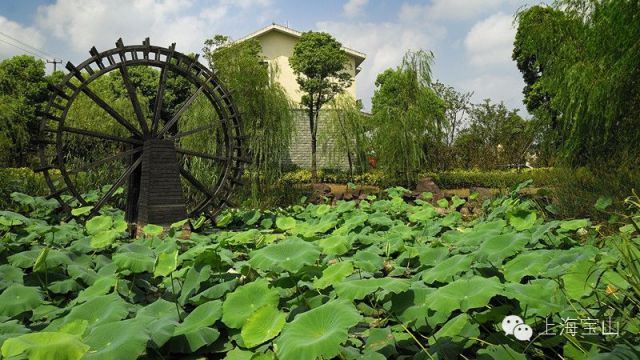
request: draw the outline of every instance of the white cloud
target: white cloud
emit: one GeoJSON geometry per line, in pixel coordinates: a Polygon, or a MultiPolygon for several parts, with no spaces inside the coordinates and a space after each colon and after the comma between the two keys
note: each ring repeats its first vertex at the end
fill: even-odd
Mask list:
{"type": "Polygon", "coordinates": [[[343,6],[344,14],[348,17],[354,17],[360,14],[362,9],[368,2],[368,0],[348,0],[348,2],[343,6]]]}
{"type": "Polygon", "coordinates": [[[271,4],[271,0],[243,0],[239,1],[221,0],[203,3],[192,0],[113,0],[108,2],[101,0],[57,0],[54,4],[40,6],[37,11],[36,24],[42,29],[51,33],[53,37],[67,44],[76,54],[85,54],[91,46],[95,46],[100,50],[112,48],[116,40],[121,37],[126,44],[140,44],[146,37],[150,37],[152,43],[163,46],[176,42],[178,51],[187,52],[200,52],[205,39],[218,32],[229,31],[227,27],[243,18],[249,12],[261,11],[271,4]]]}
{"type": "Polygon", "coordinates": [[[245,9],[253,7],[264,7],[268,6],[272,4],[272,0],[222,0],[221,3],[227,5],[234,5],[239,7],[245,9]]]}
{"type": "Polygon", "coordinates": [[[45,38],[38,30],[32,27],[26,27],[16,22],[10,20],[0,15],[0,31],[9,36],[10,37],[0,34],[0,59],[2,59],[19,54],[33,55],[28,52],[37,52],[21,43],[20,42],[27,44],[38,49],[42,50],[45,43],[45,38]],[[18,48],[16,46],[17,46],[30,51],[25,51],[18,48]],[[6,43],[8,42],[15,45],[14,47],[6,43]],[[14,39],[20,40],[18,41],[12,39],[14,39]]]}
{"type": "Polygon", "coordinates": [[[476,104],[487,98],[491,99],[494,103],[502,101],[510,108],[518,108],[523,109],[522,98],[522,90],[524,86],[524,82],[516,69],[512,71],[502,71],[498,73],[485,73],[468,79],[459,84],[460,88],[474,91],[473,100],[476,104]]]}
{"type": "Polygon", "coordinates": [[[402,20],[409,21],[414,20],[423,21],[425,18],[431,20],[465,20],[478,17],[497,8],[508,0],[434,0],[429,4],[410,4],[404,3],[401,7],[399,15],[402,20]]]}
{"type": "Polygon", "coordinates": [[[431,26],[411,26],[402,23],[344,22],[327,21],[316,23],[319,30],[328,32],[332,34],[347,47],[366,53],[366,59],[361,66],[362,70],[357,76],[357,96],[363,99],[365,106],[368,106],[375,87],[374,83],[378,74],[386,69],[398,66],[405,52],[410,49],[432,49],[437,39],[441,38],[444,33],[444,29],[431,26]]]}
{"type": "Polygon", "coordinates": [[[511,56],[516,30],[513,25],[513,17],[500,12],[476,23],[467,34],[464,43],[469,56],[469,60],[471,64],[478,66],[503,65],[507,64],[511,65],[511,56]]]}

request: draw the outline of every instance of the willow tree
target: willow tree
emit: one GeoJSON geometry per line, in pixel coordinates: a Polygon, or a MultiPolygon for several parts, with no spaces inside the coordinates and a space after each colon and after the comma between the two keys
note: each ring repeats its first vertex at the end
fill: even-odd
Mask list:
{"type": "Polygon", "coordinates": [[[293,54],[289,60],[290,65],[296,75],[296,79],[303,93],[301,104],[307,109],[311,139],[311,167],[313,182],[317,181],[317,137],[320,118],[320,111],[324,105],[349,86],[353,79],[351,74],[345,71],[348,63],[348,57],[341,44],[328,33],[310,31],[303,33],[294,47],[293,54]]]}
{"type": "Polygon", "coordinates": [[[514,56],[526,82],[525,101],[530,110],[544,108],[555,117],[556,127],[564,136],[561,140],[563,153],[569,164],[599,166],[613,158],[619,162],[639,159],[640,117],[640,47],[638,41],[640,37],[640,2],[636,0],[565,0],[557,1],[553,7],[536,6],[525,9],[518,14],[519,22],[514,49],[514,56]]]}
{"type": "Polygon", "coordinates": [[[254,38],[238,42],[231,42],[227,36],[217,35],[213,38],[205,41],[204,53],[211,66],[216,69],[218,76],[230,92],[243,120],[245,132],[248,137],[248,149],[252,159],[250,169],[253,199],[257,199],[263,187],[271,186],[281,174],[282,162],[289,148],[294,127],[290,101],[283,88],[275,81],[277,69],[274,64],[269,64],[262,58],[260,45],[254,38]]]}
{"type": "Polygon", "coordinates": [[[400,179],[408,186],[416,180],[418,174],[425,162],[425,150],[434,138],[442,139],[445,122],[443,101],[439,98],[431,86],[431,64],[433,60],[433,53],[419,50],[414,52],[410,51],[405,54],[401,65],[394,69],[388,69],[378,75],[375,83],[376,87],[372,101],[372,109],[373,115],[371,122],[373,129],[373,143],[379,166],[400,179]]]}
{"type": "Polygon", "coordinates": [[[362,106],[361,103],[348,94],[343,94],[336,97],[329,102],[330,110],[327,120],[327,126],[322,130],[321,138],[324,138],[323,147],[323,151],[343,159],[346,155],[348,165],[350,178],[353,179],[354,171],[363,172],[367,169],[368,165],[366,153],[369,145],[369,141],[367,137],[367,130],[366,117],[361,110],[362,106]]]}

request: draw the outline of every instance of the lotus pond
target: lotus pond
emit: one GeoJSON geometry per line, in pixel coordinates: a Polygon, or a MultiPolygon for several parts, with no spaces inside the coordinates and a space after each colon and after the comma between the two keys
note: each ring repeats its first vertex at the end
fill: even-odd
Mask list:
{"type": "MultiPolygon", "coordinates": [[[[128,239],[122,212],[112,208],[87,221],[56,221],[53,202],[14,193],[13,198],[22,205],[15,211],[0,211],[0,340],[2,359],[173,359],[206,358],[249,359],[482,359],[533,359],[554,358],[582,359],[639,358],[640,303],[638,233],[634,219],[605,236],[587,219],[547,220],[534,202],[519,197],[517,188],[510,195],[476,204],[483,211],[473,219],[464,218],[458,210],[466,200],[405,202],[401,188],[392,188],[385,197],[358,202],[339,201],[336,206],[305,204],[267,211],[231,209],[218,217],[215,226],[203,226],[186,236],[178,223],[167,233],[152,225],[145,226],[143,239],[128,239]],[[525,340],[503,330],[503,319],[515,315],[531,328],[531,337],[525,340]]],[[[88,209],[79,208],[73,214],[81,217],[88,209]]]]}

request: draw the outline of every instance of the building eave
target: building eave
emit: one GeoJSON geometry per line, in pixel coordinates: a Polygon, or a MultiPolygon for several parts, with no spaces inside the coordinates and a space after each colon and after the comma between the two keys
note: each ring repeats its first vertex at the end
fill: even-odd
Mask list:
{"type": "MultiPolygon", "coordinates": [[[[258,37],[268,32],[273,31],[279,32],[296,38],[300,38],[302,36],[302,32],[274,23],[268,26],[267,26],[237,40],[235,42],[241,42],[249,39],[258,37]]],[[[355,63],[356,69],[366,58],[366,54],[350,48],[342,46],[342,50],[355,59],[355,63]]]]}

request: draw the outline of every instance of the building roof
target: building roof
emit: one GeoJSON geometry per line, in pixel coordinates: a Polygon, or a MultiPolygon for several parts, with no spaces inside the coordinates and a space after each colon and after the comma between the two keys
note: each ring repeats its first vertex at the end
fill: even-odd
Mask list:
{"type": "MultiPolygon", "coordinates": [[[[288,27],[274,23],[237,40],[239,42],[252,38],[257,37],[261,35],[271,31],[275,31],[280,32],[293,37],[300,38],[302,34],[302,32],[292,29],[288,27]]],[[[365,59],[367,57],[364,53],[345,47],[341,48],[349,55],[356,59],[355,63],[357,68],[365,59]]]]}

